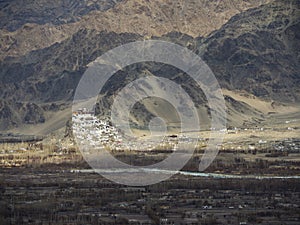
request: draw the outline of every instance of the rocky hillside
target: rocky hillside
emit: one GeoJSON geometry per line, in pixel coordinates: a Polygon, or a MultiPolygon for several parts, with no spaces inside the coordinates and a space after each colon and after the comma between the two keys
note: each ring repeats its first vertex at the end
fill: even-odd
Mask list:
{"type": "Polygon", "coordinates": [[[194,37],[205,36],[218,29],[234,15],[250,8],[256,7],[271,0],[212,0],[191,0],[187,1],[177,0],[128,0],[124,1],[100,0],[93,1],[65,0],[59,0],[48,2],[44,0],[24,1],[21,5],[19,0],[11,1],[6,0],[2,4],[0,15],[1,19],[0,28],[5,28],[0,31],[0,59],[7,56],[18,56],[23,55],[33,50],[49,47],[55,43],[65,40],[77,32],[82,29],[94,29],[98,31],[103,31],[121,33],[125,32],[138,34],[148,38],[152,36],[159,36],[174,31],[184,33],[194,37]]]}
{"type": "Polygon", "coordinates": [[[39,114],[33,113],[30,119],[25,116],[31,112],[27,110],[26,104],[34,102],[37,106],[39,111],[43,112],[43,116],[46,118],[48,113],[51,112],[65,109],[66,105],[72,101],[73,94],[79,80],[86,69],[86,65],[108,50],[127,42],[137,40],[139,36],[134,34],[121,34],[101,32],[100,33],[93,30],[80,30],[69,39],[59,44],[54,45],[48,48],[34,51],[24,56],[16,58],[8,58],[0,62],[0,77],[1,81],[0,86],[1,91],[0,94],[0,115],[1,125],[0,129],[5,129],[22,124],[34,124],[41,123],[39,114]],[[24,107],[24,111],[19,109],[24,107]]]}
{"type": "Polygon", "coordinates": [[[203,58],[210,66],[222,84],[222,86],[232,90],[244,90],[255,95],[266,99],[284,102],[299,102],[300,98],[300,32],[300,6],[299,1],[276,1],[276,2],[254,9],[248,11],[235,16],[219,30],[213,33],[200,44],[199,51],[203,58]]]}
{"type": "Polygon", "coordinates": [[[49,23],[55,25],[59,25],[68,23],[72,23],[80,20],[83,16],[88,14],[93,11],[105,11],[113,7],[122,0],[86,0],[82,1],[66,0],[54,0],[50,1],[44,0],[2,0],[0,3],[0,14],[1,18],[5,18],[0,21],[0,29],[5,29],[9,31],[14,31],[20,28],[27,23],[43,25],[49,23]]]}
{"type": "MultiPolygon", "coordinates": [[[[174,42],[187,47],[201,56],[208,64],[216,75],[222,87],[234,91],[244,91],[248,96],[260,97],[270,102],[274,100],[282,104],[299,103],[299,49],[299,5],[296,0],[290,2],[284,1],[278,1],[253,9],[241,13],[233,17],[223,26],[206,37],[201,36],[205,33],[200,24],[192,23],[195,33],[190,35],[176,31],[165,32],[174,29],[171,27],[151,38],[174,42]],[[201,30],[202,34],[195,36],[201,30]]],[[[64,37],[61,41],[48,47],[29,52],[25,51],[21,53],[17,51],[22,48],[22,44],[14,50],[17,56],[13,57],[7,57],[0,62],[0,130],[6,130],[26,124],[46,124],[57,128],[57,124],[64,124],[71,113],[70,104],[77,84],[88,64],[108,50],[125,43],[144,39],[145,35],[138,31],[134,32],[120,33],[95,29],[94,22],[86,28],[82,29],[77,28],[64,37]]],[[[100,100],[96,111],[100,114],[105,114],[109,108],[113,94],[132,80],[144,75],[145,73],[168,77],[176,82],[182,83],[185,89],[195,101],[201,115],[206,120],[209,113],[205,97],[182,72],[169,66],[147,63],[139,66],[134,65],[117,73],[103,91],[104,98],[100,100]]],[[[254,123],[265,118],[264,112],[258,110],[255,105],[250,105],[225,95],[229,113],[229,122],[233,124],[254,123]]],[[[152,116],[165,112],[157,111],[154,106],[157,102],[148,101],[136,106],[137,113],[131,118],[136,124],[143,125],[152,116]]],[[[79,21],[71,24],[83,23],[99,13],[113,13],[117,7],[123,7],[127,4],[133,4],[134,1],[129,0],[118,4],[113,8],[104,12],[95,11],[85,16],[79,21]]],[[[147,1],[135,1],[141,4],[150,5],[155,4],[147,1]]],[[[46,133],[52,129],[41,129],[46,133]]],[[[143,13],[142,18],[147,10],[141,9],[143,13]]],[[[33,31],[37,25],[32,25],[33,31]]],[[[56,27],[71,25],[65,24],[56,27]]],[[[40,26],[51,26],[48,24],[40,26]]],[[[246,3],[250,1],[240,1],[246,3]]]]}

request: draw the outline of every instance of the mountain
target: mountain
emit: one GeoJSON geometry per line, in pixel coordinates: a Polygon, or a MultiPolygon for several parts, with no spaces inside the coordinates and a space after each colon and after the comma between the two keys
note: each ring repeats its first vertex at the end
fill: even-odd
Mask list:
{"type": "MultiPolygon", "coordinates": [[[[214,72],[224,90],[225,98],[228,109],[229,125],[238,126],[249,124],[255,124],[265,120],[269,113],[279,113],[286,106],[299,104],[299,40],[299,4],[295,1],[275,1],[233,16],[227,23],[223,24],[215,31],[213,26],[209,35],[198,25],[189,21],[189,26],[195,26],[193,35],[182,33],[170,26],[162,32],[155,33],[150,38],[169,41],[179,44],[188,48],[201,56],[214,72]],[[200,31],[204,33],[196,35],[200,31]]],[[[147,1],[132,1],[128,0],[120,3],[105,12],[94,11],[84,16],[77,22],[65,24],[58,26],[75,26],[74,24],[86,24],[88,20],[92,24],[84,28],[77,28],[61,39],[59,43],[46,43],[44,49],[37,45],[37,50],[32,51],[32,46],[25,50],[17,51],[14,57],[4,57],[0,63],[0,112],[1,130],[6,131],[10,130],[14,132],[45,134],[64,126],[71,113],[70,106],[75,89],[88,64],[107,51],[122,44],[138,40],[144,40],[146,36],[138,31],[134,32],[130,26],[126,27],[132,32],[116,32],[111,30],[91,29],[96,23],[93,18],[97,14],[119,12],[123,12],[119,8],[137,2],[141,5],[155,6],[147,1]]],[[[163,76],[181,84],[194,100],[201,119],[209,122],[209,110],[206,99],[201,90],[193,84],[187,76],[177,69],[170,66],[152,63],[146,63],[127,67],[115,74],[105,87],[96,109],[98,115],[106,115],[112,102],[112,96],[129,82],[146,74],[151,75],[163,76]]],[[[160,108],[154,106],[162,103],[158,99],[144,101],[135,106],[135,111],[131,118],[133,124],[138,127],[143,127],[153,115],[165,115],[169,110],[168,106],[160,108]]],[[[171,122],[177,120],[176,115],[169,114],[171,122]]],[[[196,3],[201,1],[189,1],[189,4],[196,3]]],[[[144,14],[147,9],[141,9],[144,14]]],[[[47,24],[41,26],[55,26],[47,24]]]]}
{"type": "Polygon", "coordinates": [[[233,17],[219,30],[213,33],[200,44],[199,50],[203,58],[210,66],[222,84],[222,86],[232,90],[244,90],[257,96],[270,100],[274,100],[284,102],[299,102],[300,98],[300,91],[299,87],[300,81],[300,36],[299,32],[300,28],[300,5],[298,1],[276,1],[276,2],[254,9],[249,10],[233,17]]]}
{"type": "Polygon", "coordinates": [[[45,0],[23,1],[21,5],[19,0],[11,1],[3,1],[0,13],[1,21],[0,27],[5,28],[0,31],[0,59],[9,56],[21,56],[33,50],[44,48],[67,39],[81,29],[87,29],[119,33],[133,33],[141,35],[145,37],[158,36],[175,31],[188,34],[194,37],[205,36],[213,31],[218,29],[234,15],[250,8],[256,7],[272,0],[212,0],[191,0],[187,1],[177,0],[128,0],[124,1],[100,0],[95,1],[63,0],[59,0],[49,3],[45,0]]]}
{"type": "Polygon", "coordinates": [[[44,49],[34,51],[24,56],[16,58],[7,58],[0,63],[0,78],[2,82],[0,84],[1,90],[0,111],[1,129],[5,129],[22,124],[35,124],[41,122],[38,115],[34,113],[30,118],[25,115],[31,114],[27,106],[29,104],[35,104],[36,111],[42,112],[43,117],[47,119],[47,113],[49,117],[55,116],[57,112],[65,109],[66,105],[70,106],[76,86],[85,70],[88,63],[94,61],[97,57],[113,47],[116,47],[126,42],[137,40],[138,35],[132,34],[120,34],[101,32],[99,33],[92,30],[81,30],[70,38],[63,42],[44,49]]]}
{"type": "Polygon", "coordinates": [[[29,23],[43,25],[49,23],[56,25],[60,25],[64,24],[71,23],[78,21],[84,16],[88,14],[93,11],[105,11],[109,9],[114,7],[117,3],[123,0],[88,0],[84,1],[62,0],[54,0],[50,2],[45,0],[0,0],[0,14],[1,18],[5,18],[0,21],[0,29],[5,29],[9,31],[16,31],[24,25],[29,23]]]}

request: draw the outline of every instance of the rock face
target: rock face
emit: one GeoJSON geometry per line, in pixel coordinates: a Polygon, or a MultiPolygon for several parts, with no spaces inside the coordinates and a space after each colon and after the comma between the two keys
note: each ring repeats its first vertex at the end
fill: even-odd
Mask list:
{"type": "Polygon", "coordinates": [[[43,0],[2,0],[0,3],[0,13],[1,17],[6,19],[0,20],[0,29],[5,29],[9,31],[14,31],[20,28],[27,23],[39,24],[40,25],[50,23],[55,25],[59,25],[79,21],[81,17],[93,11],[105,11],[113,7],[122,0],[87,0],[83,1],[65,0],[55,0],[51,1],[43,0]]]}
{"type": "Polygon", "coordinates": [[[0,121],[1,121],[0,125],[0,129],[3,130],[7,129],[7,128],[15,126],[20,121],[16,121],[16,119],[14,117],[15,115],[10,106],[9,103],[3,100],[0,100],[0,121]]]}
{"type": "Polygon", "coordinates": [[[1,122],[0,129],[3,130],[7,129],[9,127],[16,127],[21,124],[32,124],[43,123],[45,122],[45,118],[44,111],[41,106],[38,105],[34,103],[26,103],[7,101],[0,101],[0,120],[1,122]]]}
{"type": "Polygon", "coordinates": [[[125,0],[127,1],[97,0],[93,1],[89,0],[84,1],[74,0],[57,0],[49,2],[45,0],[34,0],[21,2],[18,0],[11,1],[5,0],[2,4],[0,15],[2,19],[0,25],[4,29],[0,30],[0,59],[9,56],[18,56],[23,55],[33,50],[48,47],[56,43],[65,40],[77,32],[82,29],[93,29],[99,31],[105,31],[119,33],[134,33],[145,37],[158,36],[174,31],[185,33],[194,37],[205,36],[218,29],[234,15],[250,8],[256,7],[262,4],[274,0],[213,0],[192,0],[187,1],[177,0],[125,0]],[[14,30],[20,27],[22,25],[22,29],[14,30]]]}
{"type": "MultiPolygon", "coordinates": [[[[223,26],[206,37],[201,35],[193,36],[179,32],[171,27],[161,33],[157,33],[153,39],[167,40],[185,46],[201,56],[211,68],[217,77],[222,87],[231,90],[242,90],[259,97],[275,100],[281,102],[299,102],[299,66],[299,54],[300,50],[299,41],[299,5],[296,1],[278,1],[253,9],[244,12],[233,17],[223,26]]],[[[109,30],[90,29],[88,25],[85,29],[76,28],[67,34],[62,31],[63,37],[61,43],[51,43],[51,46],[28,52],[31,47],[21,53],[16,50],[16,57],[5,57],[0,63],[0,120],[1,124],[0,129],[5,130],[23,124],[47,123],[49,111],[54,114],[71,103],[75,89],[88,64],[107,51],[122,44],[138,40],[143,40],[146,36],[138,31],[129,33],[116,33],[109,30]]],[[[201,91],[180,71],[169,66],[146,63],[141,65],[134,65],[120,71],[111,79],[102,93],[104,97],[100,100],[96,111],[101,115],[107,113],[114,94],[132,80],[141,76],[145,73],[166,77],[176,82],[181,83],[183,87],[195,101],[198,109],[209,113],[205,97],[201,91]]],[[[141,12],[137,12],[133,15],[141,15],[142,19],[147,13],[147,6],[154,4],[147,1],[133,1],[129,0],[119,4],[105,12],[93,12],[85,16],[79,21],[72,25],[68,24],[56,26],[72,26],[76,24],[86,24],[94,15],[104,13],[112,13],[117,9],[126,5],[136,3],[141,12]],[[140,8],[144,4],[146,8],[140,8]]],[[[233,116],[239,113],[243,113],[252,117],[260,117],[260,112],[255,111],[251,106],[240,103],[226,96],[227,105],[233,116]]],[[[145,102],[135,107],[146,114],[137,119],[139,112],[131,120],[144,125],[151,116],[161,113],[154,110],[155,102],[145,102]]],[[[194,26],[196,30],[202,30],[196,24],[191,22],[189,26],[194,26]]],[[[164,15],[172,14],[166,11],[164,15]]],[[[247,1],[240,1],[247,5],[247,1]]],[[[42,45],[37,44],[37,49],[42,45]]],[[[109,26],[103,23],[103,27],[109,26]]],[[[35,30],[35,24],[31,28],[35,30]]],[[[1,49],[7,42],[1,45],[1,49]]],[[[23,30],[28,28],[23,26],[23,30]]],[[[112,25],[111,30],[115,30],[112,25]]]]}
{"type": "Polygon", "coordinates": [[[120,34],[94,31],[85,29],[79,31],[67,40],[59,44],[56,44],[48,48],[38,50],[21,57],[15,58],[7,58],[0,62],[0,91],[0,98],[6,100],[2,102],[0,121],[1,119],[1,129],[3,130],[22,124],[35,124],[45,122],[47,113],[58,111],[65,108],[65,103],[70,104],[73,98],[74,91],[80,79],[86,68],[87,64],[93,61],[99,56],[108,50],[127,42],[138,40],[140,36],[133,34],[120,34]],[[28,102],[33,104],[27,104],[28,102]]]}
{"type": "Polygon", "coordinates": [[[300,98],[299,86],[300,80],[300,38],[299,32],[300,28],[300,6],[297,1],[279,1],[254,9],[248,11],[235,16],[219,30],[208,37],[200,46],[200,50],[204,60],[209,64],[224,87],[235,90],[244,90],[257,96],[284,102],[299,102],[300,98]]]}

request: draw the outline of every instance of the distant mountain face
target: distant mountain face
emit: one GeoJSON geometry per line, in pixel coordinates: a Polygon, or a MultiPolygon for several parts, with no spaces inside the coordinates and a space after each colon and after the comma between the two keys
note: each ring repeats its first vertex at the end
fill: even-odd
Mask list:
{"type": "Polygon", "coordinates": [[[298,1],[278,1],[258,8],[250,10],[235,16],[219,30],[211,35],[200,44],[200,50],[204,60],[208,63],[224,87],[234,90],[244,90],[257,96],[283,102],[299,102],[300,98],[300,32],[300,5],[298,1]]]}
{"type": "Polygon", "coordinates": [[[1,19],[0,24],[0,29],[5,29],[9,31],[14,31],[20,28],[27,23],[31,23],[43,25],[49,23],[56,25],[59,25],[79,21],[81,17],[93,11],[105,11],[113,7],[122,0],[86,0],[82,1],[74,0],[54,0],[50,1],[44,0],[2,0],[0,3],[0,15],[1,19]]]}
{"type": "Polygon", "coordinates": [[[138,40],[139,36],[134,34],[121,34],[91,31],[92,30],[80,30],[69,39],[59,44],[56,44],[48,48],[34,51],[22,57],[16,58],[8,58],[0,62],[0,95],[0,120],[2,120],[0,128],[1,130],[16,126],[20,124],[35,124],[41,122],[40,117],[34,118],[34,115],[39,115],[34,113],[30,119],[25,115],[31,113],[26,104],[34,102],[37,109],[45,119],[48,112],[58,111],[64,109],[72,100],[75,89],[81,77],[86,69],[86,65],[94,60],[99,56],[112,48],[116,47],[127,42],[138,40]]]}
{"type": "Polygon", "coordinates": [[[0,59],[10,56],[19,56],[24,55],[31,51],[47,47],[67,39],[81,29],[87,29],[119,33],[134,33],[145,37],[158,36],[175,31],[187,34],[194,37],[205,36],[218,29],[234,15],[248,9],[273,0],[191,0],[184,1],[180,0],[128,0],[124,1],[102,0],[56,0],[51,2],[44,0],[31,0],[21,1],[17,0],[11,1],[6,0],[0,2],[2,5],[0,12],[0,28],[5,28],[0,31],[0,59]]]}
{"type": "MultiPolygon", "coordinates": [[[[201,56],[214,72],[222,87],[233,91],[240,90],[267,99],[282,102],[299,102],[299,76],[300,67],[299,58],[299,4],[295,1],[278,1],[244,12],[235,16],[219,29],[206,37],[194,37],[180,32],[174,31],[151,38],[173,42],[188,48],[201,56]]],[[[68,38],[61,42],[17,57],[7,57],[0,62],[0,130],[6,130],[24,124],[37,124],[46,123],[53,115],[69,107],[77,85],[88,64],[105,52],[120,45],[137,40],[143,40],[144,36],[138,33],[120,33],[85,28],[77,31],[68,38]]],[[[181,83],[185,89],[195,101],[199,110],[209,112],[205,97],[182,72],[169,66],[146,63],[138,66],[134,65],[118,72],[103,91],[104,98],[100,99],[96,112],[101,115],[107,112],[112,101],[112,96],[131,80],[142,76],[145,72],[159,76],[163,76],[181,83]]],[[[237,114],[245,114],[247,118],[256,118],[262,119],[261,113],[245,104],[226,96],[226,100],[228,105],[232,122],[237,114]]],[[[135,122],[144,124],[146,119],[158,113],[150,106],[156,102],[145,102],[135,108],[146,115],[139,118],[132,118],[135,122]]]]}

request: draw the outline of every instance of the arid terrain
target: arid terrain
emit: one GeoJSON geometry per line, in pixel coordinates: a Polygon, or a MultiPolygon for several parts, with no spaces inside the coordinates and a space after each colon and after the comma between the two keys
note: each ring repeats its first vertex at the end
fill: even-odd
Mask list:
{"type": "MultiPolygon", "coordinates": [[[[0,224],[48,224],[67,225],[75,224],[235,224],[239,225],[254,224],[300,224],[300,44],[300,5],[298,0],[86,0],[27,0],[1,0],[0,8],[0,224]],[[216,96],[212,99],[187,72],[171,65],[153,61],[137,63],[121,68],[118,63],[109,66],[120,68],[107,81],[97,93],[95,105],[91,109],[81,108],[74,109],[77,88],[86,72],[95,65],[104,65],[99,57],[117,47],[134,42],[147,43],[148,40],[174,43],[200,58],[206,66],[204,80],[209,73],[216,78],[218,85],[207,86],[214,94],[219,90],[224,100],[224,110],[215,114],[216,96]],[[131,108],[127,120],[115,125],[110,117],[117,95],[129,86],[127,96],[131,96],[133,81],[146,78],[166,79],[179,86],[192,100],[193,104],[187,104],[181,99],[181,108],[194,109],[200,124],[193,123],[189,130],[179,131],[184,125],[175,107],[166,100],[170,96],[178,97],[175,89],[166,93],[166,86],[153,82],[146,82],[142,91],[148,97],[138,101],[131,108]],[[144,168],[130,170],[132,185],[119,184],[108,179],[104,176],[118,172],[121,177],[129,173],[126,169],[113,167],[106,170],[94,170],[89,163],[87,155],[101,150],[106,151],[123,163],[144,168]],[[191,143],[195,143],[192,156],[180,170],[148,169],[147,166],[164,161],[173,153],[183,154],[191,143]],[[176,173],[168,179],[154,184],[134,186],[136,177],[142,171],[155,175],[176,173]],[[199,171],[200,162],[207,160],[204,156],[213,151],[209,145],[213,130],[225,138],[212,147],[218,150],[216,157],[204,171],[199,171]],[[151,126],[161,126],[153,122],[158,116],[164,123],[165,133],[151,131],[151,126]],[[227,122],[223,127],[213,127],[213,114],[227,122]],[[127,123],[135,137],[131,137],[121,129],[127,123]],[[154,136],[162,142],[149,141],[154,136]]],[[[108,158],[100,157],[93,160],[107,164],[108,158]]],[[[105,75],[95,70],[100,79],[105,75]]],[[[125,108],[120,107],[118,113],[126,112],[125,108]]]]}
{"type": "MultiPolygon", "coordinates": [[[[18,56],[26,54],[30,51],[50,46],[57,42],[61,42],[82,29],[86,29],[122,33],[135,33],[149,38],[152,36],[160,36],[175,31],[187,34],[196,37],[201,36],[205,36],[218,29],[234,15],[247,9],[256,7],[264,3],[271,2],[271,0],[252,1],[240,1],[236,0],[232,1],[188,1],[184,2],[180,0],[173,1],[167,0],[148,1],[146,0],[129,0],[120,2],[113,7],[103,7],[103,10],[92,10],[86,15],[79,15],[80,7],[72,7],[74,12],[66,15],[62,13],[66,18],[64,22],[62,19],[56,27],[51,24],[51,17],[37,23],[33,18],[25,23],[17,18],[9,23],[12,26],[4,26],[0,34],[0,38],[2,42],[1,49],[1,57],[10,56],[18,56]],[[14,22],[23,28],[18,30],[13,26],[14,22]],[[49,19],[49,23],[44,23],[49,19]]],[[[34,6],[32,11],[39,10],[39,6],[34,6]]],[[[20,7],[20,13],[26,11],[20,7]]],[[[3,14],[9,12],[9,10],[4,10],[3,14]]],[[[65,10],[69,10],[66,4],[65,10]]],[[[46,9],[51,7],[45,5],[46,9]]],[[[53,20],[57,18],[52,15],[53,20]]],[[[108,6],[110,1],[106,1],[108,6]]]]}

